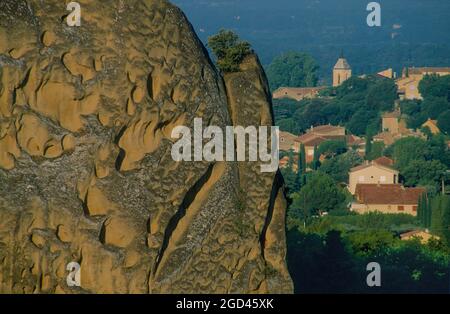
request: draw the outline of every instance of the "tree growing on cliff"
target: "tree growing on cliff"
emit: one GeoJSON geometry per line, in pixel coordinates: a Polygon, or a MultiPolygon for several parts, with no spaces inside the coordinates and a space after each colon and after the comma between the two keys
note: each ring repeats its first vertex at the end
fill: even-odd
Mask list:
{"type": "Polygon", "coordinates": [[[226,30],[222,29],[219,33],[208,38],[208,46],[212,51],[216,57],[217,61],[217,65],[220,70],[224,73],[236,72],[239,71],[239,66],[242,61],[247,55],[251,54],[251,45],[247,42],[241,40],[237,34],[230,30],[226,30]]]}

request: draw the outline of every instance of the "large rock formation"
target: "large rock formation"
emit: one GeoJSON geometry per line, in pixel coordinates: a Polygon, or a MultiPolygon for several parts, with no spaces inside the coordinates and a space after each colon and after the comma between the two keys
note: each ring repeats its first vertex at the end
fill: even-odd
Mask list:
{"type": "Polygon", "coordinates": [[[179,9],[163,0],[81,1],[81,27],[71,27],[66,24],[66,2],[54,0],[39,1],[2,0],[0,6],[0,292],[21,293],[171,293],[190,292],[245,293],[290,293],[293,288],[285,263],[284,219],[286,206],[280,174],[260,173],[259,162],[174,162],[171,155],[171,130],[178,125],[193,126],[193,118],[200,117],[210,125],[273,125],[273,118],[265,76],[255,56],[249,56],[241,66],[241,72],[227,75],[223,84],[191,26],[179,9]],[[67,265],[70,261],[81,264],[81,287],[67,287],[67,265]]]}

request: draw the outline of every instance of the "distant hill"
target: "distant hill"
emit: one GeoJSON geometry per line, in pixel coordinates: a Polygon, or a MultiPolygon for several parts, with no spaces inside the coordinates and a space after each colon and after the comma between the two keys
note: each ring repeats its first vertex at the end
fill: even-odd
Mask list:
{"type": "Polygon", "coordinates": [[[391,66],[399,73],[403,66],[450,66],[450,1],[434,0],[378,0],[382,7],[382,27],[369,28],[366,23],[368,0],[192,0],[173,0],[172,2],[180,6],[189,17],[201,39],[206,42],[207,37],[222,28],[233,29],[243,38],[251,42],[265,64],[269,64],[275,55],[288,50],[300,50],[310,52],[320,64],[322,79],[328,81],[331,74],[331,68],[342,50],[356,73],[372,73],[391,66]]]}

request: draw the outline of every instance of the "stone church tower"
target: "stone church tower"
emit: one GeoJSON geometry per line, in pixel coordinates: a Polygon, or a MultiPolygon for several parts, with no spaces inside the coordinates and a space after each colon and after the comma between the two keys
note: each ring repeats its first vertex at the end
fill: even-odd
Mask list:
{"type": "Polygon", "coordinates": [[[351,67],[350,66],[345,58],[341,55],[333,69],[333,87],[339,86],[340,85],[346,80],[351,77],[352,73],[351,67]]]}

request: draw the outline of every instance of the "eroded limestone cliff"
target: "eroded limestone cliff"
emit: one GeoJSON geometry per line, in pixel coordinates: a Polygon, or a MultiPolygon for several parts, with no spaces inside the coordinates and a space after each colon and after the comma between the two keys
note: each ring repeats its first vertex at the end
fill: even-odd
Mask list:
{"type": "Polygon", "coordinates": [[[210,125],[273,125],[273,118],[266,79],[256,57],[251,55],[242,63],[240,72],[227,75],[223,80],[216,72],[190,24],[180,10],[166,1],[158,0],[102,1],[80,0],[82,23],[79,28],[66,25],[66,2],[54,0],[2,0],[0,7],[0,292],[25,293],[181,293],[191,292],[244,293],[290,293],[293,289],[285,262],[284,220],[286,207],[281,179],[277,173],[260,173],[259,162],[174,162],[171,155],[171,130],[178,125],[193,126],[193,118],[200,117],[210,125]],[[73,261],[81,264],[81,287],[68,287],[66,265],[73,261]]]}

